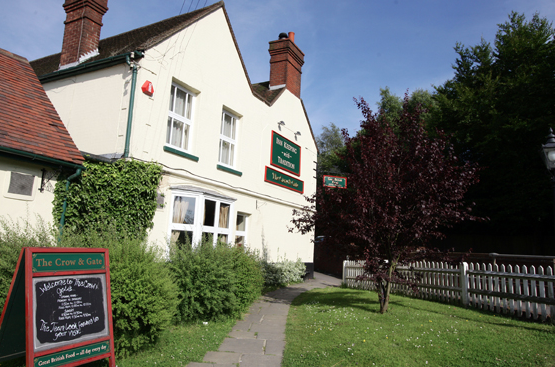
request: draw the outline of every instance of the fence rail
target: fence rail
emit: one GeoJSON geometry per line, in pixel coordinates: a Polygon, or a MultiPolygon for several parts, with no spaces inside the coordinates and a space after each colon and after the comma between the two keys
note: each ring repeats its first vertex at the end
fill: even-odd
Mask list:
{"type": "MultiPolygon", "coordinates": [[[[555,278],[552,266],[542,267],[534,267],[490,264],[469,263],[463,262],[455,266],[446,263],[421,261],[413,263],[408,266],[397,266],[397,271],[409,276],[419,276],[418,289],[417,294],[406,284],[392,284],[392,293],[401,294],[450,303],[456,303],[498,313],[509,314],[544,321],[549,317],[552,321],[555,316],[555,297],[554,288],[555,278]]],[[[352,261],[346,260],[343,264],[343,281],[348,287],[371,290],[375,290],[375,284],[369,281],[357,281],[357,276],[364,274],[363,261],[352,261]]]]}

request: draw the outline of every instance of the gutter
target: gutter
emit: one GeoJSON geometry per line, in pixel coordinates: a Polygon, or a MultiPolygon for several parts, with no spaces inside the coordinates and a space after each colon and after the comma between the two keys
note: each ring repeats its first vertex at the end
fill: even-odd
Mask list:
{"type": "Polygon", "coordinates": [[[126,132],[125,143],[124,149],[123,158],[128,158],[129,156],[130,142],[132,127],[133,114],[135,94],[136,83],[137,75],[137,65],[135,62],[131,63],[131,58],[134,58],[134,54],[132,53],[126,56],[126,62],[132,69],[132,80],[131,84],[130,97],[128,111],[128,115],[126,132]]]}
{"type": "Polygon", "coordinates": [[[59,231],[60,231],[58,240],[58,244],[61,241],[63,233],[63,229],[65,222],[65,215],[67,208],[67,199],[70,183],[72,181],[81,175],[82,172],[82,168],[78,168],[76,172],[72,175],[67,178],[65,193],[65,195],[60,222],[59,231]]]}
{"type": "Polygon", "coordinates": [[[0,153],[7,153],[11,155],[21,156],[27,158],[31,160],[35,160],[45,162],[57,166],[61,166],[73,169],[84,169],[83,165],[80,165],[44,156],[12,148],[0,146],[0,153]]]}
{"type": "Polygon", "coordinates": [[[65,69],[52,72],[38,77],[39,80],[42,84],[70,77],[81,74],[106,68],[124,63],[130,57],[137,59],[141,58],[145,55],[140,51],[134,51],[90,62],[81,64],[65,69]]]}

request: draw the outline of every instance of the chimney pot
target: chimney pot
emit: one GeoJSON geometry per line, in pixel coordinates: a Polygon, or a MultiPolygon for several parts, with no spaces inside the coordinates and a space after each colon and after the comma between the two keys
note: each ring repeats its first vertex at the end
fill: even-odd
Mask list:
{"type": "Polygon", "coordinates": [[[288,38],[293,42],[294,42],[295,33],[293,32],[289,32],[288,34],[288,38]]]}

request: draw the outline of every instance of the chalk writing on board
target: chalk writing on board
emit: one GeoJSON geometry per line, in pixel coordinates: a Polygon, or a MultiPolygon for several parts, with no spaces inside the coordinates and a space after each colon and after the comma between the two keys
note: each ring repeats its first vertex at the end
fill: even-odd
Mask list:
{"type": "Polygon", "coordinates": [[[47,281],[36,281],[35,286],[36,302],[35,319],[36,337],[40,343],[57,343],[76,339],[86,335],[101,332],[105,329],[104,292],[101,278],[97,276],[83,277],[75,277],[67,276],[47,281]]]}

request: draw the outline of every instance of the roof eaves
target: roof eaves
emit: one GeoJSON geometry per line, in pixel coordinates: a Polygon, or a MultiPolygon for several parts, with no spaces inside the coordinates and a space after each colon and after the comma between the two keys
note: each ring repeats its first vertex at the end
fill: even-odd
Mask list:
{"type": "Polygon", "coordinates": [[[89,72],[106,68],[127,62],[131,57],[135,60],[142,58],[143,56],[142,52],[138,51],[134,51],[90,62],[81,64],[70,68],[59,70],[43,75],[37,77],[41,83],[45,83],[69,77],[89,72]]]}

